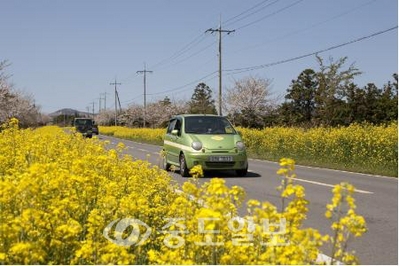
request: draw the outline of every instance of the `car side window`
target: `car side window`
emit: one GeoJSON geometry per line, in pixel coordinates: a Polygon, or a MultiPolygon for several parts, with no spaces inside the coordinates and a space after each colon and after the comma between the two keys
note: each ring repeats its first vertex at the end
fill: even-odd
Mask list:
{"type": "Polygon", "coordinates": [[[177,119],[176,122],[174,129],[177,130],[178,130],[178,134],[180,137],[181,133],[181,124],[182,124],[180,119],[177,119]]]}
{"type": "Polygon", "coordinates": [[[176,127],[175,126],[177,120],[175,119],[173,120],[171,120],[168,127],[167,132],[167,134],[171,134],[172,130],[176,127]]]}

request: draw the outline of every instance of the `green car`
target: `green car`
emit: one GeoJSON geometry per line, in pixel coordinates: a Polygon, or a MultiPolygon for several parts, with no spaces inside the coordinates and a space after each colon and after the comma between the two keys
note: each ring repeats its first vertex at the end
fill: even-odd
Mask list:
{"type": "Polygon", "coordinates": [[[172,165],[180,167],[180,174],[184,177],[190,176],[189,172],[191,168],[197,165],[201,165],[203,170],[234,170],[238,176],[244,176],[247,174],[248,164],[246,149],[241,137],[228,120],[224,117],[213,115],[184,114],[174,117],[170,120],[164,140],[163,151],[163,169],[168,170],[172,165]]]}

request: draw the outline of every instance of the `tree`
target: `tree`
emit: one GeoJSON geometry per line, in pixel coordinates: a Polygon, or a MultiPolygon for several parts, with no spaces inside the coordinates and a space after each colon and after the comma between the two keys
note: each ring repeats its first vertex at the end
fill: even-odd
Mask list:
{"type": "Polygon", "coordinates": [[[396,120],[398,119],[398,77],[397,73],[392,74],[394,80],[392,84],[389,80],[388,83],[384,85],[382,92],[381,98],[379,102],[379,107],[383,110],[384,118],[379,122],[384,122],[396,120]]]}
{"type": "Polygon", "coordinates": [[[347,102],[348,113],[347,116],[347,124],[350,124],[356,122],[362,122],[366,121],[367,111],[368,107],[365,98],[365,90],[360,88],[356,85],[352,84],[348,86],[347,91],[347,98],[346,96],[347,102]]]}
{"type": "Polygon", "coordinates": [[[9,66],[8,61],[1,61],[0,64],[0,124],[4,122],[13,117],[18,118],[20,126],[25,127],[33,126],[37,126],[40,122],[40,115],[39,108],[34,101],[33,96],[15,90],[12,85],[8,82],[9,76],[5,72],[5,68],[9,66]]]}
{"type": "Polygon", "coordinates": [[[225,98],[224,99],[224,109],[234,123],[248,127],[264,127],[264,119],[271,108],[272,102],[269,98],[271,95],[271,81],[267,79],[257,78],[251,76],[241,80],[235,81],[234,85],[231,89],[227,89],[225,98]]]}
{"type": "Polygon", "coordinates": [[[161,103],[165,106],[171,105],[172,103],[169,97],[167,96],[165,96],[165,98],[159,102],[161,103]]]}
{"type": "Polygon", "coordinates": [[[168,97],[163,98],[165,99],[154,103],[150,103],[147,107],[148,112],[147,113],[147,118],[148,122],[151,127],[165,127],[171,116],[173,107],[172,103],[168,97]]]}
{"type": "Polygon", "coordinates": [[[288,101],[283,109],[281,109],[285,111],[285,115],[289,115],[292,124],[310,124],[315,111],[315,94],[319,84],[315,71],[311,69],[306,69],[298,76],[297,80],[293,80],[289,88],[285,97],[288,101]]]}
{"type": "MultiPolygon", "coordinates": [[[[147,104],[147,117],[146,122],[147,126],[155,128],[165,127],[172,116],[183,113],[187,113],[188,111],[187,103],[183,101],[173,101],[167,96],[162,100],[147,104]]],[[[131,105],[119,115],[118,118],[119,123],[129,127],[142,127],[143,123],[143,106],[139,105],[131,105]]],[[[103,116],[102,112],[99,116],[103,116]]],[[[110,117],[113,119],[113,116],[110,117]]]]}
{"type": "Polygon", "coordinates": [[[212,98],[212,92],[210,88],[204,83],[199,83],[196,87],[189,103],[189,112],[195,114],[217,114],[216,108],[215,106],[215,102],[212,98]]]}
{"type": "Polygon", "coordinates": [[[96,123],[99,125],[108,126],[115,125],[115,111],[113,110],[109,110],[103,109],[95,118],[96,123]]]}
{"type": "Polygon", "coordinates": [[[375,124],[378,124],[397,120],[398,109],[397,94],[397,75],[393,74],[394,80],[393,84],[390,81],[384,85],[383,89],[379,89],[374,83],[368,83],[364,88],[359,88],[354,84],[349,87],[347,91],[348,123],[347,124],[355,122],[361,123],[362,122],[367,122],[375,124]]]}
{"type": "MultiPolygon", "coordinates": [[[[143,106],[135,104],[131,104],[127,109],[122,111],[122,112],[118,117],[118,121],[122,124],[128,127],[142,127],[144,119],[143,118],[143,110],[144,110],[143,106]]],[[[149,112],[147,112],[147,116],[149,112]]]]}
{"type": "Polygon", "coordinates": [[[315,119],[318,124],[331,125],[335,125],[340,124],[344,112],[345,102],[345,98],[347,95],[347,88],[353,83],[354,77],[362,73],[352,64],[347,69],[341,70],[346,63],[347,57],[344,57],[334,62],[330,56],[329,61],[329,65],[325,65],[323,60],[320,56],[316,56],[320,69],[317,75],[319,85],[315,94],[315,119]]]}

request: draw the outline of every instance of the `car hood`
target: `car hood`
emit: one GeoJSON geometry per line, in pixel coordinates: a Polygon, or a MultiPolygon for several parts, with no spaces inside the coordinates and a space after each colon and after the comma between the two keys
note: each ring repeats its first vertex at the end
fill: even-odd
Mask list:
{"type": "Polygon", "coordinates": [[[236,142],[241,140],[240,136],[236,134],[222,134],[218,135],[200,134],[202,135],[194,134],[196,135],[190,134],[190,139],[191,137],[192,141],[197,141],[201,142],[203,147],[210,150],[221,150],[225,149],[227,150],[232,149],[236,147],[236,142]]]}

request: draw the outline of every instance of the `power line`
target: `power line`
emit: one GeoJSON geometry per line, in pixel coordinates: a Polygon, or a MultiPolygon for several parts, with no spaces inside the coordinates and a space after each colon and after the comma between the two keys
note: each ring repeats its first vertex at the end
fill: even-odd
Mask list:
{"type": "Polygon", "coordinates": [[[203,52],[213,46],[216,42],[215,40],[214,42],[213,42],[197,51],[188,56],[184,58],[179,61],[175,62],[175,63],[161,69],[167,69],[165,68],[170,67],[181,63],[188,60],[189,59],[203,52]]]}
{"type": "Polygon", "coordinates": [[[265,0],[250,8],[237,15],[236,16],[225,21],[224,24],[225,26],[229,26],[240,21],[249,17],[255,14],[272,5],[276,3],[281,0],[276,0],[271,3],[256,10],[240,18],[239,17],[244,14],[259,6],[260,6],[266,2],[271,1],[269,0],[265,0]],[[232,22],[228,23],[228,22],[232,20],[233,20],[232,22]],[[235,19],[236,18],[238,19],[235,19]]]}
{"type": "MultiPolygon", "coordinates": [[[[142,94],[139,95],[129,100],[123,101],[120,103],[130,103],[134,101],[134,100],[139,98],[142,97],[142,94]]],[[[148,93],[147,95],[149,95],[148,93]]]]}
{"type": "Polygon", "coordinates": [[[299,4],[301,2],[305,0],[299,0],[295,2],[280,9],[274,12],[260,18],[254,21],[237,28],[235,29],[238,30],[239,30],[247,27],[259,22],[263,20],[279,13],[294,6],[295,5],[299,4]]]}
{"type": "MultiPolygon", "coordinates": [[[[160,61],[152,66],[152,69],[159,69],[159,67],[166,65],[176,59],[180,57],[197,46],[205,40],[206,35],[203,33],[196,37],[190,42],[177,51],[171,56],[167,58],[160,61]]],[[[271,0],[265,0],[248,9],[233,17],[225,21],[230,25],[242,20],[254,14],[259,12],[269,6],[281,0],[276,0],[271,3],[256,10],[239,19],[235,19],[245,14],[267,2],[271,0]]],[[[210,48],[215,43],[213,42],[188,56],[175,63],[165,67],[163,69],[179,64],[197,55],[210,48]]]]}
{"type": "MultiPolygon", "coordinates": [[[[203,77],[194,81],[188,83],[184,85],[171,89],[166,90],[161,92],[149,94],[147,95],[163,95],[170,92],[176,92],[186,88],[187,87],[194,84],[198,83],[202,81],[202,82],[207,78],[219,72],[217,71],[215,71],[203,77]]],[[[212,79],[216,77],[217,76],[210,78],[212,79]]]]}
{"type": "MultiPolygon", "coordinates": [[[[174,60],[180,57],[192,49],[205,40],[205,36],[206,35],[202,34],[198,36],[192,41],[176,52],[171,56],[167,58],[152,66],[153,69],[157,69],[161,66],[165,65],[174,60]]],[[[236,22],[248,17],[279,1],[281,0],[276,0],[270,4],[263,7],[249,14],[242,18],[232,21],[233,20],[246,13],[260,6],[266,2],[271,1],[269,0],[265,0],[261,2],[248,9],[233,17],[225,21],[227,22],[224,23],[231,21],[228,25],[236,23],[236,22]]],[[[169,65],[169,67],[183,62],[197,55],[211,47],[214,43],[212,43],[197,51],[175,63],[171,65],[169,65]]]]}
{"type": "Polygon", "coordinates": [[[314,23],[307,27],[303,28],[299,30],[293,31],[284,35],[265,42],[240,49],[233,52],[231,53],[235,53],[251,49],[265,45],[265,44],[273,42],[278,40],[282,40],[288,37],[304,32],[321,25],[346,15],[358,10],[359,9],[376,1],[378,0],[372,0],[367,2],[350,9],[338,14],[331,17],[325,20],[315,23],[314,23]]]}
{"type": "Polygon", "coordinates": [[[340,44],[324,49],[314,52],[287,59],[278,61],[276,62],[265,64],[249,67],[224,70],[226,72],[235,72],[228,75],[232,75],[250,71],[264,68],[289,62],[298,60],[307,57],[328,51],[332,50],[351,44],[371,38],[390,31],[394,30],[398,28],[398,26],[395,26],[388,29],[377,32],[370,35],[359,38],[340,44]]]}
{"type": "Polygon", "coordinates": [[[176,52],[171,56],[165,59],[164,59],[157,63],[152,66],[153,69],[155,69],[159,67],[168,63],[168,61],[171,61],[179,57],[188,51],[192,49],[205,40],[205,35],[206,34],[202,33],[193,40],[186,45],[182,48],[176,52]]]}
{"type": "MultiPolygon", "coordinates": [[[[233,17],[228,19],[225,22],[224,20],[224,25],[229,25],[228,21],[229,22],[233,20],[250,11],[258,7],[259,6],[260,6],[264,3],[269,1],[271,0],[264,0],[257,4],[244,11],[233,17]]],[[[230,24],[234,23],[235,22],[231,22],[230,24]]]]}

